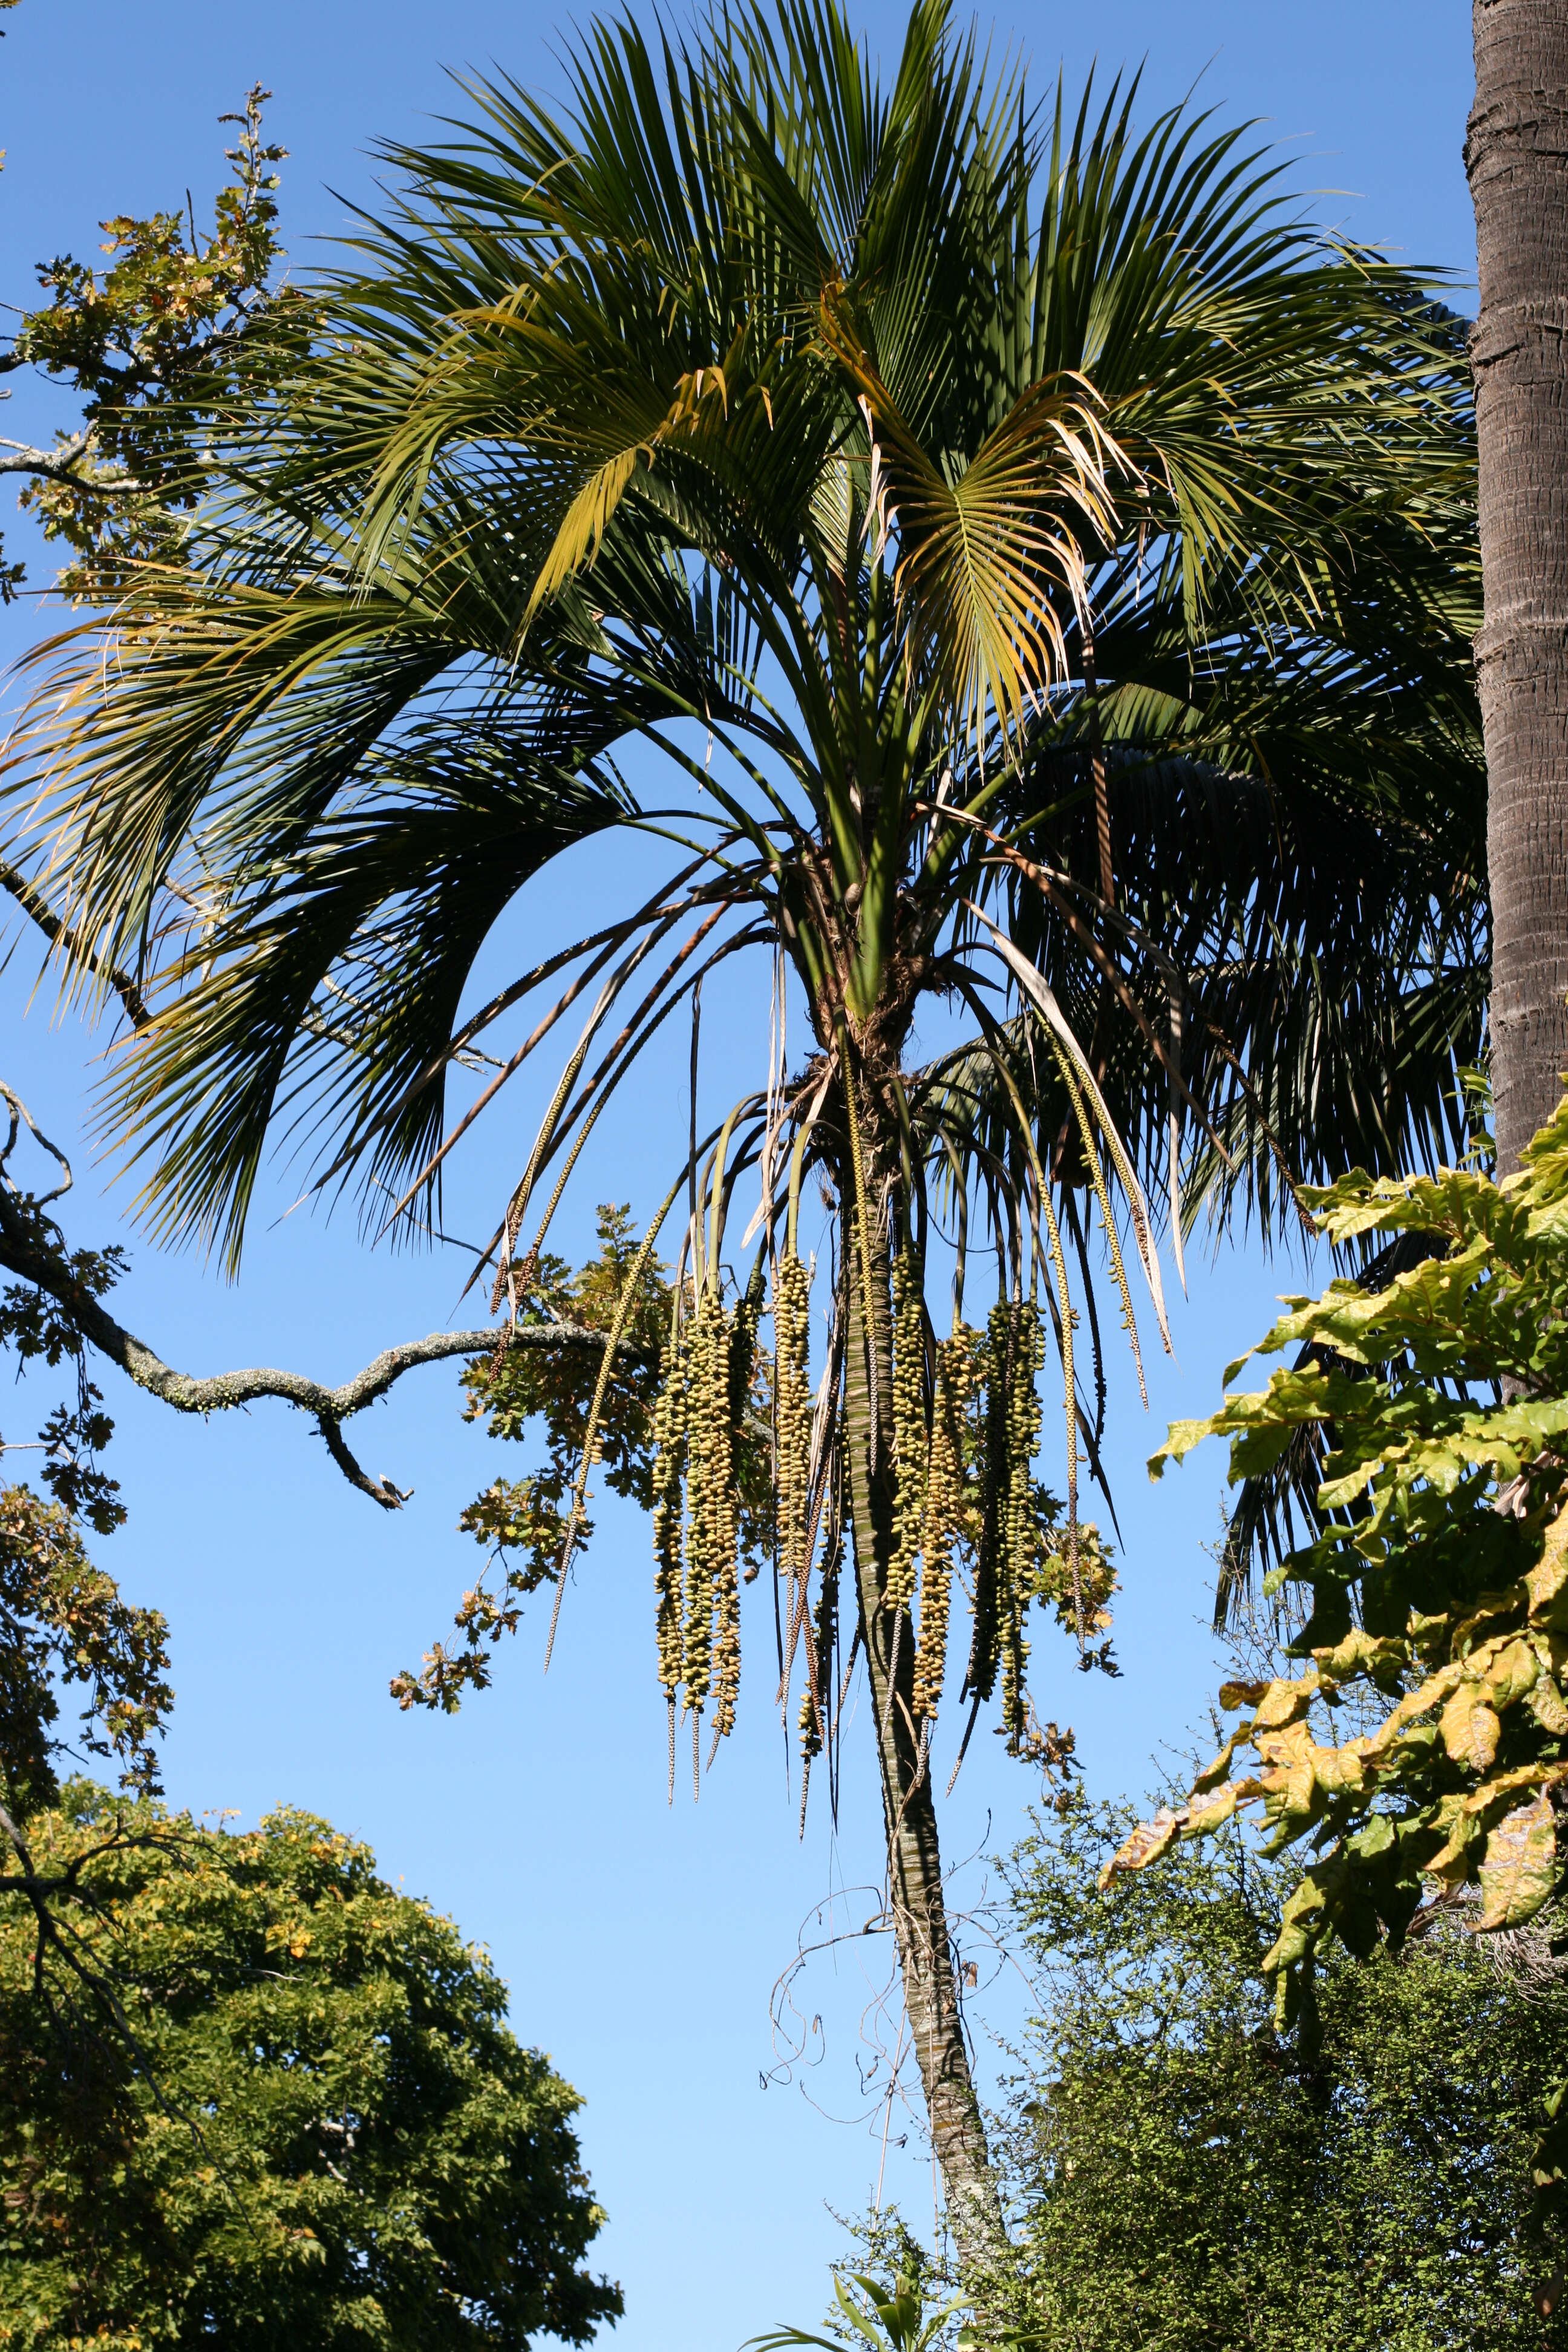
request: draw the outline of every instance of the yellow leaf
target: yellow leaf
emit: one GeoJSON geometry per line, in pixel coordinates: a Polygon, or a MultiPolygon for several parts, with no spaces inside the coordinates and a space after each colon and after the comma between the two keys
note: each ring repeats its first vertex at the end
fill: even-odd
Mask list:
{"type": "Polygon", "coordinates": [[[1476,1925],[1479,1931],[1510,1927],[1529,1919],[1551,1895],[1556,1878],[1555,1822],[1551,1801],[1543,1791],[1532,1803],[1518,1808],[1492,1831],[1479,1871],[1484,1905],[1476,1925]]]}
{"type": "MultiPolygon", "coordinates": [[[[1239,1725],[1219,1753],[1194,1782],[1194,1795],[1201,1794],[1211,1790],[1224,1780],[1230,1769],[1236,1749],[1249,1735],[1252,1727],[1249,1722],[1239,1725]]],[[[1222,1694],[1221,1705],[1226,1704],[1222,1694]]]]}
{"type": "Polygon", "coordinates": [[[1551,1630],[1568,1631],[1568,1512],[1553,1522],[1547,1534],[1546,1546],[1542,1560],[1524,1577],[1531,1622],[1551,1630]]]}
{"type": "Polygon", "coordinates": [[[1363,1742],[1353,1741],[1342,1747],[1323,1748],[1314,1747],[1312,1753],[1313,1769],[1320,1785],[1331,1794],[1359,1791],[1364,1787],[1366,1779],[1363,1742]]]}
{"type": "Polygon", "coordinates": [[[1500,1729],[1499,1718],[1479,1685],[1466,1681],[1448,1700],[1439,1720],[1440,1734],[1447,1754],[1454,1760],[1482,1773],[1489,1769],[1495,1758],[1500,1729]]]}
{"type": "Polygon", "coordinates": [[[1335,1646],[1312,1650],[1312,1654],[1323,1677],[1340,1682],[1383,1664],[1401,1665],[1408,1659],[1407,1644],[1384,1637],[1373,1637],[1361,1628],[1356,1628],[1335,1646]]]}
{"type": "Polygon", "coordinates": [[[1394,1745],[1406,1726],[1434,1707],[1466,1679],[1468,1669],[1465,1662],[1456,1662],[1445,1666],[1415,1691],[1402,1699],[1374,1736],[1364,1742],[1363,1752],[1369,1760],[1380,1761],[1394,1745]]]}
{"type": "Polygon", "coordinates": [[[1255,1791],[1255,1784],[1244,1783],[1226,1787],[1210,1800],[1200,1804],[1187,1803],[1175,1810],[1163,1806],[1151,1822],[1140,1824],[1099,1874],[1098,1886],[1102,1893],[1117,1875],[1141,1869],[1163,1855],[1177,1839],[1199,1836],[1210,1832],[1230,1818],[1241,1798],[1255,1791]]]}
{"type": "Polygon", "coordinates": [[[1320,1686],[1320,1678],[1315,1670],[1299,1680],[1278,1680],[1269,1685],[1258,1707],[1255,1722],[1257,1730],[1281,1727],[1296,1721],[1304,1715],[1320,1686]]]}
{"type": "Polygon", "coordinates": [[[1224,1787],[1208,1803],[1184,1808],[1187,1817],[1181,1834],[1186,1837],[1210,1833],[1232,1817],[1245,1790],[1245,1784],[1224,1787]]]}
{"type": "Polygon", "coordinates": [[[1479,1837],[1476,1824],[1467,1817],[1460,1816],[1447,1843],[1423,1868],[1423,1876],[1446,1886],[1454,1887],[1461,1885],[1472,1876],[1471,1853],[1479,1837]]]}
{"type": "Polygon", "coordinates": [[[1486,1670],[1486,1685],[1494,1705],[1500,1710],[1532,1689],[1539,1676],[1540,1665],[1534,1651],[1525,1641],[1516,1638],[1505,1644],[1491,1659],[1486,1670]]]}
{"type": "Polygon", "coordinates": [[[542,603],[580,570],[593,563],[605,532],[645,449],[641,445],[617,452],[595,470],[574,496],[531,592],[524,624],[531,620],[542,603]]]}
{"type": "Polygon", "coordinates": [[[1503,1798],[1528,1790],[1533,1791],[1554,1786],[1568,1778],[1568,1764],[1546,1765],[1535,1761],[1504,1772],[1483,1783],[1481,1787],[1458,1801],[1461,1810],[1469,1815],[1495,1811],[1503,1798]]]}
{"type": "Polygon", "coordinates": [[[1102,1893],[1116,1875],[1141,1869],[1167,1851],[1178,1836],[1181,1825],[1178,1816],[1168,1807],[1162,1807],[1151,1822],[1139,1824],[1099,1874],[1098,1885],[1102,1893]]]}
{"type": "Polygon", "coordinates": [[[1558,1685],[1552,1675],[1542,1673],[1530,1695],[1531,1709],[1542,1728],[1554,1737],[1568,1735],[1568,1710],[1558,1685]]]}

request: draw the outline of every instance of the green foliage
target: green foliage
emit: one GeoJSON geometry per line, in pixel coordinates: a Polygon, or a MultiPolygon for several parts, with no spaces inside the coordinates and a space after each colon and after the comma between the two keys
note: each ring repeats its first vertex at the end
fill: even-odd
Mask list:
{"type": "MultiPolygon", "coordinates": [[[[60,1685],[84,1685],[89,1696],[76,1738],[91,1754],[121,1759],[124,1785],[152,1792],[157,1786],[154,1743],[174,1697],[167,1683],[167,1626],[161,1613],[124,1602],[113,1579],[88,1560],[81,1525],[107,1536],[126,1518],[117,1484],[99,1460],[114,1432],[97,1386],[87,1377],[87,1339],[71,1311],[31,1284],[10,1284],[0,1297],[0,1344],[14,1350],[20,1370],[36,1361],[52,1370],[68,1366],[75,1392],[50,1409],[38,1433],[50,1503],[20,1483],[0,1487],[0,1801],[16,1822],[56,1795],[53,1757],[63,1744],[57,1732],[60,1685]]],[[[31,1245],[52,1255],[73,1288],[85,1298],[101,1297],[123,1270],[122,1252],[68,1249],[60,1228],[34,1196],[17,1192],[11,1205],[31,1245]]]]}
{"type": "Polygon", "coordinates": [[[276,165],[288,151],[262,139],[262,107],[270,93],[256,85],[241,112],[218,118],[240,128],[228,157],[233,181],[216,196],[212,231],[203,237],[189,209],[138,219],[120,215],[101,223],[110,266],[97,269],[67,255],[38,264],[37,278],[50,301],[25,316],[5,364],[35,366],[68,384],[82,398],[81,426],[58,436],[53,467],[24,489],[19,503],[37,515],[47,539],[62,542],[75,554],[59,582],[75,597],[105,595],[124,585],[128,564],[177,558],[185,516],[208,487],[211,436],[241,401],[262,398],[271,374],[309,332],[309,309],[295,289],[272,284],[282,255],[277,233],[276,165]]]}
{"type": "MultiPolygon", "coordinates": [[[[464,1417],[486,1422],[490,1435],[521,1441],[531,1421],[542,1420],[552,1472],[568,1483],[581,1452],[598,1363],[596,1355],[573,1360],[567,1353],[503,1347],[491,1360],[479,1360],[462,1376],[468,1397],[464,1417]]],[[[658,1388],[658,1362],[669,1328],[673,1296],[668,1269],[650,1257],[626,1305],[624,1336],[637,1353],[617,1363],[597,1425],[596,1447],[609,1489],[647,1510],[653,1507],[650,1416],[658,1388]]],[[[516,1319],[524,1328],[562,1321],[601,1332],[609,1330],[638,1255],[640,1238],[634,1229],[629,1207],[602,1204],[597,1214],[599,1254],[574,1273],[563,1258],[547,1252],[539,1258],[516,1319]]]]}
{"type": "MultiPolygon", "coordinates": [[[[843,2342],[862,2339],[877,2352],[927,2352],[943,2337],[954,2315],[967,2307],[960,2298],[933,2308],[927,2302],[918,2270],[905,2269],[889,2284],[858,2272],[833,2279],[837,2312],[847,2325],[829,2337],[788,2326],[750,2339],[742,2352],[788,2352],[795,2347],[820,2347],[820,2352],[842,2352],[843,2342]],[[858,2296],[848,2291],[858,2287],[858,2296]]],[[[966,2330],[958,2340],[969,2341],[966,2330]]]]}
{"type": "MultiPolygon", "coordinates": [[[[489,1551],[501,1578],[497,1591],[482,1580],[464,1595],[455,1619],[460,1647],[434,1644],[418,1674],[401,1672],[391,1685],[401,1705],[458,1709],[464,1688],[483,1689],[491,1678],[490,1648],[521,1622],[522,1600],[562,1573],[573,1489],[578,1476],[600,1365],[598,1351],[511,1347],[503,1337],[493,1357],[477,1360],[464,1371],[465,1419],[485,1422],[491,1435],[519,1443],[542,1435],[544,1465],[519,1480],[496,1479],[461,1515],[459,1528],[489,1551]]],[[[560,1322],[595,1332],[610,1332],[621,1315],[625,1351],[617,1355],[595,1429],[593,1458],[610,1490],[651,1511],[654,1503],[655,1413],[675,1305],[671,1271],[648,1253],[638,1271],[639,1244],[627,1207],[602,1204],[598,1212],[599,1254],[576,1271],[553,1253],[536,1254],[522,1276],[517,1322],[524,1330],[560,1322]]],[[[754,1567],[771,1555],[774,1512],[771,1449],[771,1366],[755,1352],[742,1393],[732,1400],[732,1455],[741,1556],[754,1567]]],[[[582,1550],[593,1535],[592,1520],[577,1518],[573,1545],[582,1550]]]]}
{"type": "Polygon", "coordinates": [[[1317,1860],[1296,1895],[1268,1964],[1285,1985],[1307,1973],[1319,1945],[1335,1935],[1359,1953],[1405,1935],[1427,1882],[1449,1890],[1481,1883],[1484,1927],[1509,1927],[1532,1916],[1558,1885],[1551,1790],[1568,1779],[1568,1715],[1559,1681],[1568,1668],[1568,1520],[1561,1515],[1568,1466],[1559,1443],[1568,1423],[1568,1100],[1528,1149],[1524,1171],[1500,1184],[1467,1171],[1401,1181],[1352,1177],[1317,1198],[1321,1225],[1336,1241],[1412,1231],[1435,1239],[1440,1251],[1373,1294],[1339,1280],[1320,1301],[1292,1300],[1259,1351],[1305,1348],[1307,1359],[1204,1421],[1177,1424],[1151,1465],[1154,1475],[1208,1433],[1231,1434],[1233,1478],[1267,1467],[1300,1427],[1321,1426],[1331,1439],[1318,1498],[1326,1522],[1268,1580],[1294,1590],[1306,1620],[1290,1653],[1312,1663],[1298,1678],[1226,1685],[1220,1699],[1243,1718],[1184,1807],[1129,1844],[1130,1864],[1258,1801],[1280,1846],[1310,1836],[1317,1860]],[[1320,1745],[1316,1731],[1357,1687],[1394,1703],[1376,1730],[1320,1745]]]}
{"type": "Polygon", "coordinates": [[[0,1487],[0,1802],[22,1822],[58,1791],[52,1759],[62,1743],[56,1735],[59,1685],[85,1685],[89,1699],[75,1738],[93,1755],[121,1757],[126,1786],[156,1787],[155,1741],[174,1697],[166,1681],[166,1623],[160,1612],[128,1605],[112,1579],[88,1561],[78,1528],[61,1507],[44,1503],[24,1485],[0,1487]]]}
{"type": "MultiPolygon", "coordinates": [[[[99,1535],[109,1535],[126,1517],[116,1482],[100,1467],[97,1457],[112,1438],[113,1422],[103,1412],[101,1392],[87,1375],[87,1340],[71,1309],[34,1284],[9,1284],[0,1297],[0,1344],[14,1349],[20,1370],[36,1359],[53,1370],[68,1361],[75,1375],[75,1401],[56,1407],[39,1434],[47,1458],[42,1475],[57,1501],[71,1517],[83,1517],[99,1535]]],[[[126,1255],[117,1244],[106,1250],[68,1249],[61,1230],[34,1196],[17,1192],[11,1206],[23,1242],[51,1255],[70,1289],[94,1300],[105,1296],[124,1272],[126,1255]]]]}
{"type": "Polygon", "coordinates": [[[416,2352],[503,2352],[545,2332],[579,2344],[622,2308],[619,2291],[581,2267],[604,2217],[588,2194],[571,2124],[577,2095],[506,2029],[504,1988],[486,1958],[447,1920],[377,1879],[370,1853],[311,1816],[284,1810],[247,1835],[212,1832],[145,1801],[127,1808],[79,1780],[31,1829],[31,1850],[40,1873],[79,1867],[77,1931],[90,1959],[117,1968],[134,2043],[132,2060],[102,2046],[62,2068],[58,2021],[33,1990],[32,1916],[17,1895],[0,1894],[0,2168],[5,2213],[0,2244],[0,2342],[16,2352],[89,2340],[100,2352],[220,2343],[230,2352],[372,2346],[416,2352]]]}
{"type": "MultiPolygon", "coordinates": [[[[1233,1397],[1206,1421],[1177,1424],[1151,1466],[1154,1475],[1208,1433],[1229,1433],[1233,1478],[1266,1470],[1302,1429],[1324,1433],[1320,1531],[1273,1571],[1305,1619],[1290,1654],[1310,1663],[1300,1676],[1227,1684],[1219,1699],[1242,1718],[1186,1801],[1136,1830],[1107,1870],[1134,1869],[1258,1802],[1278,1852],[1310,1839],[1310,1861],[1288,1899],[1264,1968],[1277,1979],[1281,2022],[1312,2004],[1316,1966],[1335,1941],[1360,1956],[1403,1944],[1427,1891],[1440,1905],[1479,1885],[1479,1930],[1507,1930],[1530,1920],[1561,1892],[1557,1808],[1568,1774],[1568,1099],[1501,1184],[1468,1171],[1377,1183],[1361,1174],[1316,1197],[1321,1225],[1337,1242],[1415,1233],[1436,1251],[1373,1293],[1340,1280],[1319,1301],[1292,1300],[1259,1352],[1303,1351],[1260,1392],[1233,1397]],[[1348,1697],[1371,1705],[1382,1722],[1341,1740],[1331,1723],[1348,1697]]],[[[1535,2164],[1543,2210],[1568,2206],[1568,2120],[1556,2115],[1535,2164]]]]}
{"type": "Polygon", "coordinates": [[[1341,1949],[1326,1957],[1318,1982],[1318,2037],[1278,2032],[1262,1962],[1294,1870],[1251,1851],[1238,1825],[1097,1896],[1093,1872],[1130,1827],[1131,1815],[1079,1800],[1021,1848],[1012,1863],[1013,1899],[1043,1999],[1016,2086],[1010,2155],[1024,2210],[1023,2341],[1087,2352],[1530,2352],[1568,2340],[1536,2319],[1525,2286],[1526,2163],[1542,2095],[1568,2053],[1568,1979],[1560,1971],[1537,1991],[1444,1916],[1401,1948],[1361,1966],[1341,1949]]]}

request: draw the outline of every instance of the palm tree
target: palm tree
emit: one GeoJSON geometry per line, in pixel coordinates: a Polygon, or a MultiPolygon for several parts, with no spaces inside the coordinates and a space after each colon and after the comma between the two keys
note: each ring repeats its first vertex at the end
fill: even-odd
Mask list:
{"type": "Polygon", "coordinates": [[[1568,778],[1568,654],[1561,614],[1568,585],[1568,530],[1561,488],[1568,470],[1568,415],[1561,397],[1561,318],[1568,284],[1562,130],[1568,112],[1568,15],[1552,0],[1474,0],[1476,99],[1464,149],[1477,222],[1480,309],[1472,342],[1480,456],[1479,517],[1487,610],[1476,648],[1489,776],[1488,842],[1497,954],[1490,1030],[1500,1170],[1517,1170],[1523,1147],[1554,1110],[1568,1055],[1568,887],[1562,845],[1563,795],[1568,778]]]}
{"type": "Polygon", "coordinates": [[[1088,1656],[1107,1572],[1077,1507],[1080,1452],[1096,1466],[1104,1405],[1093,1268],[1102,1256],[1137,1346],[1122,1242],[1164,1328],[1156,1227],[1180,1242],[1196,1210],[1289,1220],[1300,1180],[1463,1143],[1454,1068],[1475,1056],[1486,979],[1479,760],[1467,647],[1475,599],[1468,383],[1453,320],[1415,281],[1301,225],[1239,134],[1178,110],[1135,134],[1131,90],[1045,112],[922,0],[885,89],[833,0],[715,16],[685,47],[598,26],[575,58],[564,118],[512,85],[475,84],[449,145],[387,152],[395,194],[323,302],[318,342],[208,448],[211,489],[178,565],[145,569],[116,611],[51,646],[13,787],[71,940],[151,992],[106,1099],[110,1128],[152,1163],[142,1205],[155,1231],[239,1245],[261,1151],[279,1117],[327,1136],[321,1181],[363,1178],[416,1226],[458,1137],[569,1015],[576,1033],[492,1244],[497,1304],[530,1315],[548,1222],[594,1122],[662,1023],[691,1008],[691,1149],[626,1269],[552,1562],[557,1604],[580,1534],[586,1471],[670,1211],[683,1229],[653,1410],[660,1668],[671,1715],[729,1730],[740,1654],[733,1479],[761,1307],[773,1302],[773,1555],[809,1755],[835,1738],[845,1655],[868,1673],[907,2015],[966,2280],[1005,2263],[1006,2238],[968,2063],[946,1923],[933,1780],[952,1575],[964,1570],[975,1604],[960,1721],[999,1693],[1009,1748],[1051,1759],[1026,1690],[1027,1608],[1049,1601],[1088,1656]],[[466,992],[480,945],[562,852],[615,828],[663,853],[646,897],[470,1010],[466,992]],[[776,996],[804,993],[811,1043],[795,1067],[776,1055],[706,1138],[696,1129],[696,1011],[701,978],[738,953],[774,958],[776,996]],[[831,1319],[815,1407],[797,1204],[809,1169],[837,1205],[818,1293],[831,1319]],[[1056,1506],[1032,1479],[1047,1335],[1061,1360],[1066,1500],[1056,1506]],[[447,1074],[519,1006],[529,1032],[448,1124],[447,1074]],[[761,1183],[762,1246],[751,1279],[728,1275],[731,1202],[746,1171],[761,1183]],[[999,1289],[983,1331],[963,1321],[965,1267],[984,1251],[999,1289]],[[910,1050],[917,1009],[938,1001],[959,1040],[922,1063],[910,1050]],[[638,796],[616,761],[629,740],[661,761],[665,798],[638,796]],[[940,1337],[927,1294],[952,1265],[952,1334],[940,1337]]]}

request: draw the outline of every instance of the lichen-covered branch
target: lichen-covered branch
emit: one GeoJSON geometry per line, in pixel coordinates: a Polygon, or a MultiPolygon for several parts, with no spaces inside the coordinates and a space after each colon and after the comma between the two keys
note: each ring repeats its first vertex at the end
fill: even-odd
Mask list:
{"type": "Polygon", "coordinates": [[[350,1482],[386,1509],[399,1508],[408,1496],[387,1477],[374,1478],[361,1467],[342,1436],[342,1424],[385,1394],[405,1373],[425,1364],[494,1351],[499,1346],[602,1352],[607,1335],[584,1326],[558,1323],[437,1332],[386,1349],[350,1380],[333,1388],[292,1370],[252,1367],[200,1378],[174,1370],[106,1310],[58,1257],[37,1246],[29,1220],[16,1201],[0,1185],[0,1267],[44,1291],[66,1307],[88,1340],[140,1387],[182,1412],[203,1413],[234,1409],[265,1398],[279,1398],[311,1414],[331,1454],[350,1482]]]}
{"type": "Polygon", "coordinates": [[[80,469],[92,462],[89,436],[82,434],[50,449],[0,439],[0,474],[23,473],[104,495],[139,491],[145,493],[148,486],[138,481],[133,476],[85,472],[80,469]]]}

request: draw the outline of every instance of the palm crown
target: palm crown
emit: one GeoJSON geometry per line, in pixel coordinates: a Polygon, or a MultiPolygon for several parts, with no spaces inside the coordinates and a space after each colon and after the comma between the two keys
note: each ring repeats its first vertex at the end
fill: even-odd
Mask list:
{"type": "MultiPolygon", "coordinates": [[[[154,1017],[126,1044],[107,1116],[153,1161],[144,1202],[157,1230],[239,1239],[265,1138],[279,1116],[325,1123],[324,1181],[365,1174],[418,1220],[457,1136],[562,1022],[572,1045],[492,1245],[500,1297],[525,1313],[555,1201],[616,1081],[720,961],[750,950],[786,960],[807,1003],[812,1050],[794,1071],[773,1063],[672,1176],[686,1212],[659,1435],[661,1667],[671,1699],[724,1720],[738,1650],[731,1448],[772,1260],[779,1556],[807,1670],[807,1748],[833,1710],[821,1664],[836,1525],[852,1534],[859,1633],[875,1696],[901,1956],[932,2005],[921,2064],[962,2245],[980,2260],[998,2227],[951,1995],[928,1763],[953,1544],[969,1545],[977,1618],[964,1688],[976,1706],[1000,1677],[1012,1744],[1041,1748],[1023,1692],[1024,1611],[1053,1591],[1084,1638],[1076,1459],[1100,1423],[1074,1351],[1073,1256],[1089,1290],[1089,1201],[1131,1323],[1114,1191],[1163,1325],[1152,1192],[1179,1239],[1198,1199],[1289,1214],[1295,1181],[1459,1139],[1453,1070],[1476,1055],[1485,976],[1482,783],[1467,643],[1476,617],[1468,389],[1455,323],[1414,279],[1300,226],[1237,134],[1178,110],[1135,135],[1131,93],[1041,115],[923,0],[884,90],[832,0],[716,16],[688,47],[598,26],[574,60],[568,119],[509,85],[478,85],[447,146],[388,152],[398,194],[321,301],[320,336],[209,448],[211,490],[177,564],[145,567],[104,625],[56,645],[18,768],[78,941],[153,985],[154,1017]],[[619,826],[668,845],[658,887],[470,1010],[474,959],[513,900],[569,845],[619,826]],[[963,1264],[972,1209],[994,1244],[1001,1303],[986,1332],[938,1342],[923,1301],[930,1240],[951,1212],[963,1264]],[[794,1203],[814,1163],[840,1202],[825,1405],[811,1415],[794,1203]],[[1058,1528],[1032,1485],[1041,1276],[1065,1379],[1068,1505],[1058,1528]],[[721,1268],[734,1186],[759,1164],[766,1223],[756,1285],[728,1307],[721,1268]],[[446,1076],[521,1006],[529,1033],[449,1127],[446,1076]],[[919,1067],[907,1054],[916,1004],[937,994],[966,1034],[919,1067]],[[630,739],[656,746],[670,784],[659,806],[633,790],[616,756],[630,739]]],[[[614,1350],[597,1384],[563,1542],[569,1559],[614,1350]]],[[[625,1286],[640,1297],[658,1223],[625,1286]]]]}

